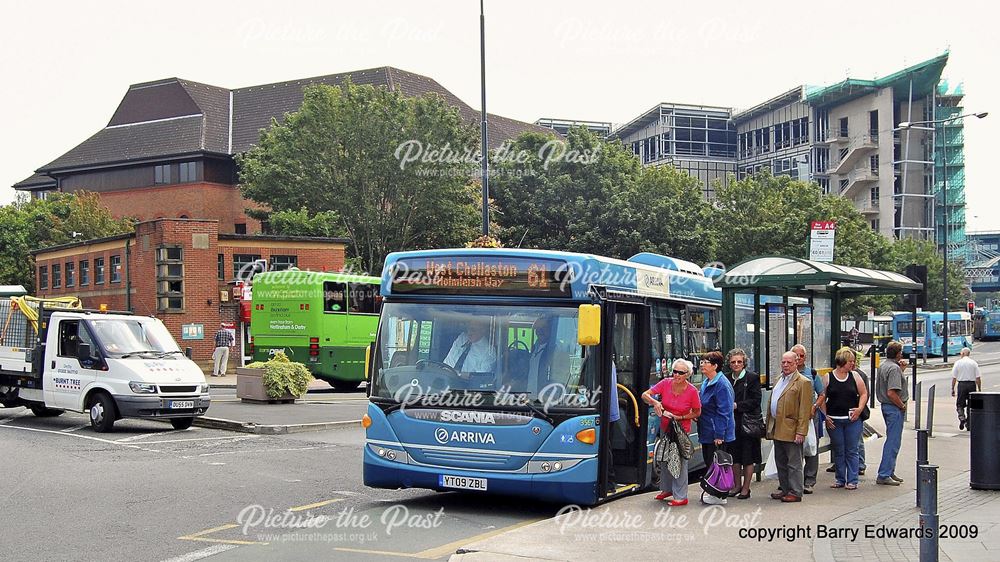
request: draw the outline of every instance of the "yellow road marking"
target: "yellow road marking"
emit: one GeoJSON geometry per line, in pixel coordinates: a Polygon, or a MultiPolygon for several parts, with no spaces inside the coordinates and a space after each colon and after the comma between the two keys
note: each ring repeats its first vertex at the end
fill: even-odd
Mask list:
{"type": "Polygon", "coordinates": [[[418,558],[425,559],[437,559],[449,554],[454,554],[457,549],[467,544],[487,539],[505,532],[514,530],[537,522],[542,520],[542,518],[536,518],[517,523],[509,526],[497,529],[474,536],[459,540],[443,545],[424,550],[413,555],[418,558]]]}
{"type": "Polygon", "coordinates": [[[333,550],[348,552],[377,555],[382,556],[391,556],[411,558],[417,557],[414,554],[398,552],[358,549],[342,547],[337,547],[333,550]]]}
{"type": "Polygon", "coordinates": [[[289,511],[296,512],[324,506],[335,502],[342,501],[344,498],[337,498],[297,507],[289,508],[289,511]]]}
{"type": "Polygon", "coordinates": [[[514,530],[543,520],[543,518],[535,518],[473,536],[461,539],[442,545],[414,553],[360,549],[337,547],[333,550],[348,552],[367,554],[425,559],[437,559],[450,554],[454,554],[463,545],[487,539],[505,532],[514,530]]]}
{"type": "Polygon", "coordinates": [[[180,540],[185,540],[218,543],[240,545],[266,545],[270,543],[257,541],[234,540],[206,538],[203,536],[213,533],[238,527],[240,526],[236,524],[228,524],[220,526],[177,538],[180,540]]]}

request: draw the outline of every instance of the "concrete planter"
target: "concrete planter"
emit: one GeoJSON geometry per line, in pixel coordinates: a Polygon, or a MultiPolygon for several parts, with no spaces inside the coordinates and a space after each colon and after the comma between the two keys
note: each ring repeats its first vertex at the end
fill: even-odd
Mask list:
{"type": "Polygon", "coordinates": [[[299,397],[287,394],[278,398],[270,398],[266,392],[263,382],[264,369],[260,368],[255,368],[237,367],[237,397],[243,401],[249,402],[266,403],[292,403],[299,397]]]}

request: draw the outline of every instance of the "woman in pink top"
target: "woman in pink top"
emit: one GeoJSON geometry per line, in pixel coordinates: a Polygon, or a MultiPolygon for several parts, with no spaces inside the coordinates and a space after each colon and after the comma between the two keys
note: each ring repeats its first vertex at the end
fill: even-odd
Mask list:
{"type": "MultiPolygon", "coordinates": [[[[672,419],[678,420],[685,433],[690,433],[691,420],[700,416],[701,405],[697,388],[689,383],[688,379],[693,369],[692,363],[683,359],[676,359],[672,367],[672,377],[665,378],[643,393],[642,398],[644,402],[653,407],[656,414],[661,417],[661,431],[667,432],[672,419]],[[653,397],[658,394],[659,400],[653,397]]],[[[673,495],[673,499],[668,504],[672,506],[687,505],[688,471],[688,460],[682,457],[680,475],[674,479],[665,466],[661,466],[660,487],[661,492],[656,496],[656,500],[663,500],[673,495]]]]}

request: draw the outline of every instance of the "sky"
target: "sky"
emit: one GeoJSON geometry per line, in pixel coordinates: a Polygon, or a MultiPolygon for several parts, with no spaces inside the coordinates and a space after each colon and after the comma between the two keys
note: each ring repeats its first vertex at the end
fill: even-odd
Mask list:
{"type": "MultiPolygon", "coordinates": [[[[987,210],[1000,208],[1000,198],[987,166],[1000,147],[1000,72],[995,58],[1000,51],[995,8],[983,2],[913,0],[904,3],[844,1],[817,5],[793,2],[568,1],[486,0],[487,111],[529,122],[549,117],[625,123],[662,101],[747,108],[801,84],[828,85],[849,77],[871,80],[950,50],[946,79],[964,83],[967,112],[993,111],[987,119],[966,121],[967,230],[1000,230],[1000,219],[987,210]]],[[[480,107],[479,2],[444,0],[357,2],[274,0],[151,3],[133,2],[19,2],[5,6],[0,29],[0,70],[4,79],[0,94],[7,130],[0,166],[0,205],[12,201],[15,191],[9,187],[105,127],[130,84],[175,76],[222,87],[233,88],[389,65],[432,77],[472,106],[480,107]]]]}

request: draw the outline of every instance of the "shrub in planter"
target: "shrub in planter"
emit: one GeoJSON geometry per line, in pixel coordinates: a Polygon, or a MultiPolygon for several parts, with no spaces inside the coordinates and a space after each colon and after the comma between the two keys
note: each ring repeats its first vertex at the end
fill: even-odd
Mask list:
{"type": "Polygon", "coordinates": [[[255,362],[248,364],[246,368],[263,368],[262,382],[266,393],[272,399],[278,399],[286,395],[298,397],[305,393],[309,383],[313,378],[311,374],[303,364],[290,361],[283,352],[276,352],[271,359],[265,362],[255,362]]]}

